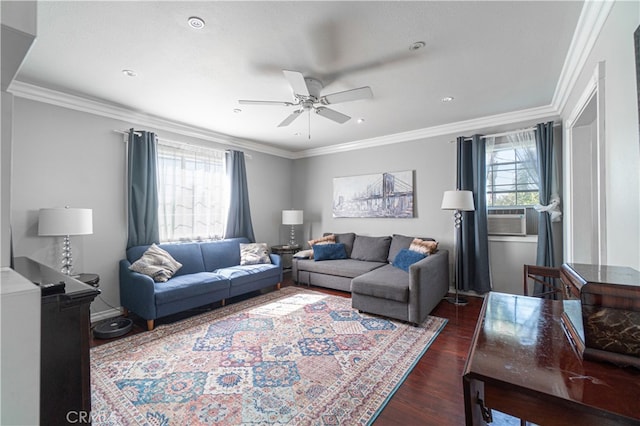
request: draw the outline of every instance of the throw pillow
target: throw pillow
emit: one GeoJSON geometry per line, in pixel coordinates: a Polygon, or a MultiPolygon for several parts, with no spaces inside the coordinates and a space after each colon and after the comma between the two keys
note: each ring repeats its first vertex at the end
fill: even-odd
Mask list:
{"type": "Polygon", "coordinates": [[[352,259],[377,262],[387,262],[391,241],[391,237],[387,236],[383,237],[372,237],[356,235],[351,256],[352,259]]]}
{"type": "Polygon", "coordinates": [[[435,253],[437,251],[438,243],[437,241],[426,241],[415,238],[412,242],[408,250],[410,250],[427,255],[435,253]]]}
{"type": "Polygon", "coordinates": [[[333,244],[317,244],[313,246],[313,257],[315,261],[317,261],[343,259],[347,258],[345,247],[345,245],[341,243],[337,243],[333,244]]]}
{"type": "Polygon", "coordinates": [[[143,254],[142,256],[129,267],[130,270],[147,275],[154,279],[155,282],[166,282],[174,275],[176,271],[182,267],[182,264],[178,262],[166,251],[154,244],[152,244],[143,254]]]}
{"type": "Polygon", "coordinates": [[[354,233],[326,233],[322,236],[334,235],[336,243],[342,243],[345,245],[345,249],[348,259],[351,255],[356,234],[354,233]]]}
{"type": "Polygon", "coordinates": [[[313,258],[313,250],[311,249],[307,249],[309,250],[303,250],[298,252],[293,255],[294,258],[302,259],[306,259],[313,258]]]}
{"type": "Polygon", "coordinates": [[[409,273],[409,267],[413,264],[425,258],[426,255],[418,252],[407,249],[402,249],[396,256],[392,265],[409,273]]]}
{"type": "Polygon", "coordinates": [[[240,265],[268,264],[272,263],[271,262],[268,247],[266,243],[240,243],[240,248],[241,260],[240,265]]]}
{"type": "Polygon", "coordinates": [[[309,240],[308,243],[311,248],[315,245],[318,244],[329,244],[334,243],[336,242],[335,237],[332,233],[331,235],[327,235],[317,239],[309,240]]]}

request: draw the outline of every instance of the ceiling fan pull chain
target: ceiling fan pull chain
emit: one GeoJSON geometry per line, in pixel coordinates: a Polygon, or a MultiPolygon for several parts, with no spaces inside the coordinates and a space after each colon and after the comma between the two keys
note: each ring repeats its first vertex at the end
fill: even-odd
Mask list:
{"type": "Polygon", "coordinates": [[[310,132],[311,118],[311,109],[309,109],[308,116],[308,140],[312,139],[311,138],[310,132]]]}

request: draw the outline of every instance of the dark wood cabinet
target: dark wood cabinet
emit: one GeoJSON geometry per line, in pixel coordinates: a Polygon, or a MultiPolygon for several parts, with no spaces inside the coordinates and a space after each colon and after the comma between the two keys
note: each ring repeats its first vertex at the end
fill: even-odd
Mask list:
{"type": "Polygon", "coordinates": [[[20,257],[14,260],[14,269],[29,280],[41,286],[52,283],[64,282],[64,291],[42,297],[41,320],[41,355],[40,418],[41,424],[81,424],[90,422],[91,403],[89,342],[90,334],[90,304],[101,291],[93,287],[28,258],[20,257]]]}
{"type": "Polygon", "coordinates": [[[523,420],[544,425],[636,425],[640,423],[640,370],[631,367],[623,368],[611,364],[584,360],[573,350],[560,322],[564,302],[523,296],[518,296],[492,292],[486,296],[463,373],[466,425],[482,425],[490,423],[499,411],[523,420]]]}

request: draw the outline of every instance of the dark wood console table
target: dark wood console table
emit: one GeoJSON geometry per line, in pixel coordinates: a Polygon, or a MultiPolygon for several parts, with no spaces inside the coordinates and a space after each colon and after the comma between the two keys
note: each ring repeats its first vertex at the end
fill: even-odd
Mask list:
{"type": "Polygon", "coordinates": [[[561,325],[563,302],[491,292],[485,298],[463,374],[466,425],[483,425],[489,423],[494,409],[520,419],[543,425],[640,425],[640,370],[632,367],[622,368],[612,364],[583,360],[575,353],[561,325]]]}
{"type": "Polygon", "coordinates": [[[90,330],[90,304],[100,292],[100,290],[26,257],[17,257],[14,261],[14,270],[35,284],[42,286],[49,283],[65,282],[65,287],[62,293],[48,295],[41,298],[41,362],[40,375],[40,425],[57,425],[90,422],[91,403],[89,346],[90,330]]]}

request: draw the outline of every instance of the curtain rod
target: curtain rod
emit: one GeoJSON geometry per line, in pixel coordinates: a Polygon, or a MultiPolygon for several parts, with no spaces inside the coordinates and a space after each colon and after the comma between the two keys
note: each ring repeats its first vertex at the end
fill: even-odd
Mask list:
{"type": "MultiPolygon", "coordinates": [[[[531,127],[504,132],[493,134],[480,136],[482,137],[479,138],[484,139],[494,137],[498,137],[505,136],[516,133],[521,132],[536,130],[536,126],[531,126],[531,127]]],[[[465,137],[464,139],[465,141],[473,139],[470,137],[465,137]]],[[[554,127],[558,126],[561,124],[557,122],[555,124],[554,122],[554,127]]],[[[451,141],[448,142],[450,143],[454,143],[457,141],[455,140],[451,141]]]]}
{"type": "MultiPolygon", "coordinates": [[[[190,146],[195,146],[200,148],[207,149],[216,150],[215,148],[211,148],[198,145],[191,144],[183,142],[175,141],[163,138],[161,138],[156,135],[158,141],[162,141],[171,144],[190,146]]],[[[127,136],[129,135],[129,131],[113,130],[115,132],[127,136]]],[[[244,153],[246,159],[252,159],[252,155],[244,153]]],[[[134,131],[134,134],[141,135],[141,132],[137,131],[134,131]]],[[[233,150],[230,149],[224,149],[225,152],[229,152],[233,150]]],[[[124,141],[127,142],[126,138],[124,141]]]]}

